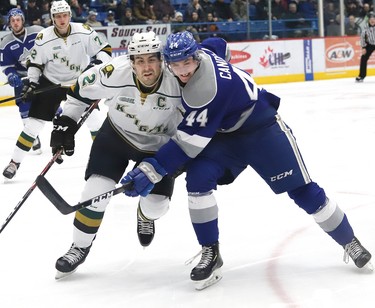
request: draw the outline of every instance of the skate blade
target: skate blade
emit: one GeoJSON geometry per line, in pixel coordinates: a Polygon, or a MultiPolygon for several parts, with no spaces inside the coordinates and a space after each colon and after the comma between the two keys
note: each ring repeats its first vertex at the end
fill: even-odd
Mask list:
{"type": "Polygon", "coordinates": [[[42,149],[40,148],[36,150],[32,150],[31,153],[34,155],[41,155],[42,153],[42,149]]]}
{"type": "Polygon", "coordinates": [[[199,281],[194,281],[195,289],[199,291],[204,289],[215,284],[221,280],[222,278],[222,276],[221,269],[219,268],[214,271],[213,272],[207,279],[199,281]]]}
{"type": "Polygon", "coordinates": [[[372,263],[371,262],[371,261],[367,262],[363,267],[363,269],[365,269],[372,272],[374,271],[374,267],[372,263]]]}
{"type": "Polygon", "coordinates": [[[55,277],[55,280],[60,280],[65,278],[69,276],[75,272],[76,270],[76,269],[70,272],[61,272],[57,270],[55,277]]]}

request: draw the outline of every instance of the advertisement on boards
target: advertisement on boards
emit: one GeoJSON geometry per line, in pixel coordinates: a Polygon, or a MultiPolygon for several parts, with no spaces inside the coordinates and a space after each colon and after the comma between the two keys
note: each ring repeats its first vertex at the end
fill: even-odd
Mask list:
{"type": "Polygon", "coordinates": [[[270,76],[290,74],[299,74],[304,71],[304,65],[303,40],[293,41],[275,41],[253,42],[230,43],[230,47],[232,56],[231,63],[251,73],[254,77],[261,76],[270,76]]]}
{"type": "MultiPolygon", "coordinates": [[[[361,49],[359,37],[355,36],[356,37],[335,37],[325,38],[325,64],[327,70],[334,70],[346,68],[359,69],[360,60],[361,54],[361,49]]],[[[373,53],[368,62],[369,67],[375,65],[375,53],[373,53]]]]}
{"type": "Polygon", "coordinates": [[[168,35],[171,31],[170,24],[154,24],[152,25],[138,25],[124,26],[102,27],[97,27],[93,28],[99,33],[102,33],[106,38],[110,45],[114,48],[118,48],[122,49],[126,48],[129,43],[132,36],[136,33],[144,33],[152,30],[158,35],[161,41],[165,43],[168,35]]]}

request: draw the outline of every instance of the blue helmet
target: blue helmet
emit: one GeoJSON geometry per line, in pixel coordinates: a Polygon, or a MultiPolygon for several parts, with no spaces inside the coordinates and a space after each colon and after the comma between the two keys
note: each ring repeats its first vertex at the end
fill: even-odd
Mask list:
{"type": "Polygon", "coordinates": [[[25,22],[25,18],[24,14],[22,10],[18,8],[14,8],[10,10],[9,11],[7,15],[7,23],[9,26],[10,22],[10,18],[16,16],[21,16],[21,17],[23,21],[24,22],[25,22]]]}
{"type": "Polygon", "coordinates": [[[192,56],[195,57],[196,53],[198,49],[198,45],[193,36],[189,31],[185,31],[183,32],[179,32],[174,34],[170,34],[167,39],[166,45],[164,49],[164,58],[166,62],[175,62],[179,61],[184,60],[192,56]]]}

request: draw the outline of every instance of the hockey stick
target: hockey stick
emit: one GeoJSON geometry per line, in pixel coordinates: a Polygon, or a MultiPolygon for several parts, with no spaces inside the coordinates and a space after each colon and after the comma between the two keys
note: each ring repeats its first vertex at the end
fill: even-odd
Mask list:
{"type": "MultiPolygon", "coordinates": [[[[61,87],[61,85],[59,84],[53,84],[53,85],[43,88],[35,90],[33,93],[35,95],[45,92],[53,90],[61,87]]],[[[13,96],[15,97],[10,97],[3,100],[0,100],[0,104],[10,101],[15,100],[21,99],[21,96],[13,96]]]]}
{"type": "Polygon", "coordinates": [[[43,175],[39,175],[36,180],[36,185],[52,204],[64,215],[66,215],[99,202],[104,199],[110,198],[113,196],[123,192],[128,188],[129,188],[134,184],[131,182],[127,183],[111,190],[103,193],[85,201],[79,203],[75,205],[71,205],[66,202],[61,196],[53,187],[43,175]]]}
{"type": "MultiPolygon", "coordinates": [[[[36,179],[28,190],[22,198],[18,203],[12,212],[8,216],[3,224],[0,229],[0,233],[2,232],[21,207],[23,204],[31,194],[33,192],[37,185],[36,183],[37,179],[36,179]]],[[[96,108],[99,103],[99,100],[91,104],[87,111],[85,112],[77,123],[78,128],[80,128],[89,116],[94,109],[96,108]]],[[[57,159],[62,153],[62,150],[58,150],[60,151],[56,152],[48,163],[44,168],[38,177],[40,176],[44,176],[52,166],[57,159]]]]}

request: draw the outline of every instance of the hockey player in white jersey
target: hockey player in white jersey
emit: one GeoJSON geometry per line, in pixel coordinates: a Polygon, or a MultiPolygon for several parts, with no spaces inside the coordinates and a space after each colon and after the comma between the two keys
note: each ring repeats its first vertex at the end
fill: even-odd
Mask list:
{"type": "MultiPolygon", "coordinates": [[[[27,75],[28,81],[22,89],[22,100],[31,102],[29,113],[29,120],[18,138],[10,163],[3,171],[4,178],[12,179],[15,175],[19,166],[47,121],[52,120],[62,101],[66,99],[67,89],[74,84],[78,77],[89,64],[92,57],[103,62],[111,60],[111,48],[109,44],[103,41],[96,31],[85,25],[71,22],[71,8],[65,0],[52,2],[50,13],[54,25],[39,31],[27,62],[27,75]],[[62,85],[53,91],[46,91],[33,96],[34,90],[48,87],[54,85],[62,85]]],[[[94,124],[91,130],[96,132],[100,124],[94,124]]]]}
{"type": "MultiPolygon", "coordinates": [[[[54,121],[54,129],[51,136],[51,145],[54,152],[62,148],[66,155],[72,155],[74,151],[74,135],[77,121],[87,106],[95,100],[104,98],[109,99],[109,113],[93,143],[85,175],[86,183],[80,199],[86,200],[114,188],[119,181],[131,161],[137,163],[152,158],[154,153],[175,134],[177,126],[182,119],[180,88],[176,79],[164,67],[161,54],[162,44],[154,32],[134,34],[128,47],[128,55],[118,57],[105,64],[96,66],[84,72],[78,79],[77,83],[68,94],[62,115],[54,121]]],[[[56,265],[57,272],[56,279],[64,277],[74,272],[81,263],[85,261],[103,218],[105,210],[109,202],[109,197],[77,212],[74,219],[73,243],[67,253],[57,260],[56,265]]],[[[158,183],[147,197],[140,197],[137,213],[137,229],[139,240],[142,246],[147,246],[151,243],[155,231],[154,220],[167,213],[174,186],[174,176],[171,174],[158,183]]]]}

